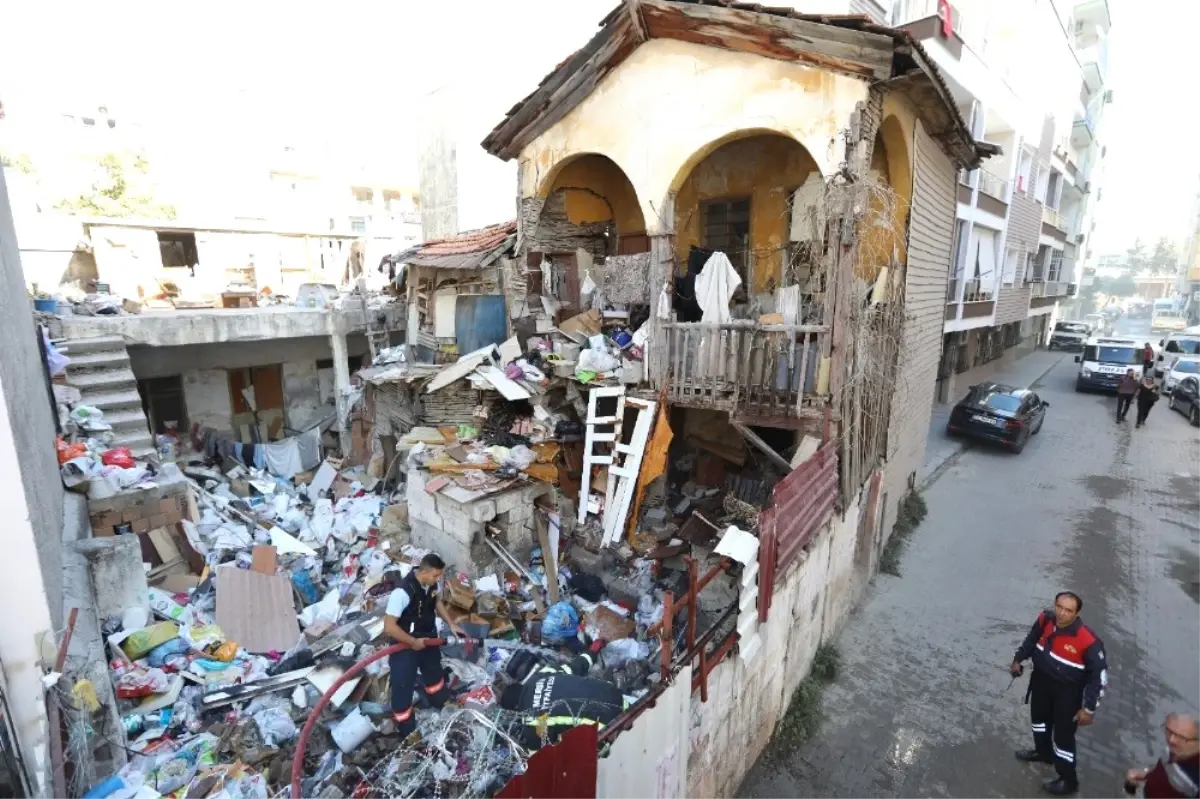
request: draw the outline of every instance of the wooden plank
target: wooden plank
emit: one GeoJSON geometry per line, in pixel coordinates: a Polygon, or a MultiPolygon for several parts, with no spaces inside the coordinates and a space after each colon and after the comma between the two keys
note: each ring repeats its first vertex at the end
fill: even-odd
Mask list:
{"type": "Polygon", "coordinates": [[[553,555],[553,551],[550,545],[549,530],[549,521],[544,513],[534,513],[534,524],[539,544],[544,558],[548,597],[552,605],[559,601],[558,565],[553,555]]]}
{"type": "Polygon", "coordinates": [[[786,474],[792,471],[792,467],[790,463],[780,455],[748,427],[741,423],[733,420],[730,424],[741,433],[748,441],[765,455],[786,474]]]}
{"type": "Polygon", "coordinates": [[[285,652],[299,641],[300,632],[293,601],[291,581],[285,576],[266,575],[233,566],[225,566],[216,570],[216,621],[229,640],[235,641],[251,653],[285,652]]]}
{"type": "Polygon", "coordinates": [[[278,554],[275,546],[259,545],[255,545],[252,551],[252,569],[260,574],[273,575],[276,573],[278,565],[278,554]]]}

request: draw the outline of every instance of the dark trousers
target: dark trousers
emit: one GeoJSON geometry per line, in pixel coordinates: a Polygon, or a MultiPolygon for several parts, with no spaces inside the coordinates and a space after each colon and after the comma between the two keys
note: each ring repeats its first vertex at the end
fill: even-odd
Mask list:
{"type": "Polygon", "coordinates": [[[441,707],[447,699],[449,692],[446,686],[439,647],[428,647],[420,651],[406,650],[395,653],[389,656],[391,707],[398,734],[404,739],[417,728],[413,712],[413,697],[419,671],[424,692],[435,707],[441,707]]]}
{"type": "Polygon", "coordinates": [[[1117,421],[1122,421],[1127,414],[1133,399],[1133,395],[1118,394],[1117,399],[1117,406],[1116,417],[1117,421]]]}
{"type": "Polygon", "coordinates": [[[1082,687],[1059,682],[1035,670],[1031,677],[1031,722],[1035,746],[1039,754],[1048,760],[1053,760],[1057,774],[1072,785],[1077,784],[1075,735],[1077,728],[1075,716],[1082,706],[1082,687]]]}
{"type": "Polygon", "coordinates": [[[1136,423],[1140,425],[1144,423],[1153,405],[1151,404],[1146,404],[1138,403],[1136,418],[1136,423]]]}

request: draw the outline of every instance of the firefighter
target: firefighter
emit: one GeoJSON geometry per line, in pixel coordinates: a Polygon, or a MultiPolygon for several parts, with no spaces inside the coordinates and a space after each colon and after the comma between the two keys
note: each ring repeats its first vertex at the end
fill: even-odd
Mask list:
{"type": "Polygon", "coordinates": [[[389,658],[391,703],[398,734],[404,739],[416,730],[416,723],[413,714],[413,697],[418,671],[422,679],[423,689],[430,703],[439,709],[450,697],[441,662],[440,647],[426,645],[424,639],[437,637],[435,613],[446,622],[455,635],[462,636],[462,630],[448,617],[444,603],[437,597],[437,587],[445,567],[443,560],[432,552],[424,557],[417,568],[410,572],[389,596],[384,617],[384,631],[393,641],[408,645],[408,649],[393,653],[389,658]]]}
{"type": "Polygon", "coordinates": [[[1034,748],[1017,751],[1016,758],[1028,762],[1054,763],[1058,777],[1043,784],[1043,790],[1054,795],[1066,795],[1078,790],[1075,737],[1077,727],[1091,724],[1107,684],[1107,667],[1103,643],[1078,617],[1083,603],[1077,594],[1065,590],[1056,596],[1054,608],[1043,611],[1016,652],[1009,671],[1015,676],[1022,674],[1022,661],[1032,658],[1034,667],[1025,701],[1030,702],[1034,748]]]}
{"type": "Polygon", "coordinates": [[[529,653],[516,653],[506,669],[507,674],[516,681],[505,688],[500,697],[500,704],[504,709],[520,713],[525,717],[522,743],[529,749],[539,749],[544,743],[553,744],[569,729],[582,724],[595,724],[601,729],[616,718],[625,708],[624,695],[616,686],[603,680],[588,677],[595,655],[603,646],[603,641],[595,641],[588,652],[578,655],[567,665],[539,665],[529,653]]]}

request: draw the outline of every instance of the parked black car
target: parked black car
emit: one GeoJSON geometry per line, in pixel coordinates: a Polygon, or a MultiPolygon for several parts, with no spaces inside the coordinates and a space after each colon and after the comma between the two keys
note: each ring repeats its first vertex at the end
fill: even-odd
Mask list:
{"type": "Polygon", "coordinates": [[[972,386],[967,396],[956,405],[951,414],[947,430],[950,435],[964,435],[1001,444],[1018,454],[1023,450],[1029,438],[1041,430],[1049,403],[1042,400],[1033,391],[991,382],[986,382],[972,386]]]}
{"type": "Polygon", "coordinates": [[[1200,380],[1196,377],[1186,377],[1179,382],[1171,393],[1168,405],[1170,409],[1179,411],[1185,415],[1193,426],[1200,427],[1200,380]]]}

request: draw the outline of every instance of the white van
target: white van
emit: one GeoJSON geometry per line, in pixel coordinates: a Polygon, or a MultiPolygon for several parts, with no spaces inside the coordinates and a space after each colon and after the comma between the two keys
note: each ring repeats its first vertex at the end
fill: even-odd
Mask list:
{"type": "Polygon", "coordinates": [[[1083,352],[1075,357],[1075,361],[1080,364],[1076,384],[1076,391],[1100,389],[1110,391],[1115,391],[1126,371],[1132,369],[1136,378],[1141,379],[1143,370],[1143,344],[1132,338],[1112,337],[1094,337],[1084,345],[1083,352]]]}
{"type": "Polygon", "coordinates": [[[1155,371],[1155,376],[1161,379],[1170,373],[1176,360],[1185,355],[1200,355],[1200,333],[1185,331],[1171,334],[1159,341],[1159,349],[1155,371]]]}

